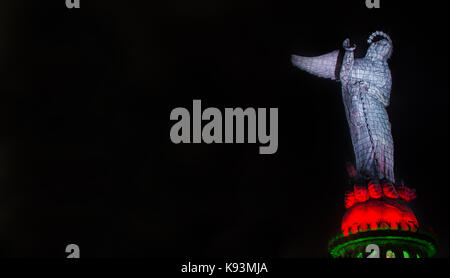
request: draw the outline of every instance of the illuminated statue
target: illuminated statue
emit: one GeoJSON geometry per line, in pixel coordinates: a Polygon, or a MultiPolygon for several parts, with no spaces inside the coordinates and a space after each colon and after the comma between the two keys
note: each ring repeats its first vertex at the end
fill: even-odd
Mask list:
{"type": "Polygon", "coordinates": [[[344,52],[341,67],[338,60],[339,50],[321,56],[313,57],[305,57],[292,55],[292,63],[299,68],[317,76],[341,81],[343,100],[352,140],[356,161],[356,171],[362,178],[371,179],[387,180],[394,183],[393,139],[391,133],[391,127],[386,109],[389,104],[391,85],[391,76],[387,61],[391,56],[393,49],[392,41],[388,35],[380,31],[376,31],[368,38],[369,47],[365,57],[354,59],[354,53],[355,45],[351,46],[348,38],[343,42],[344,52]],[[375,41],[374,39],[379,37],[382,39],[375,41]]]}
{"type": "Polygon", "coordinates": [[[377,30],[368,38],[369,47],[364,58],[354,59],[354,47],[347,38],[343,43],[344,50],[342,57],[339,50],[317,57],[292,56],[292,63],[301,69],[318,76],[341,81],[342,95],[356,160],[356,169],[352,164],[347,165],[347,170],[351,178],[352,188],[345,193],[344,205],[346,209],[341,222],[341,234],[329,242],[329,252],[332,257],[349,257],[353,258],[370,257],[406,257],[432,257],[436,252],[437,242],[432,234],[425,233],[409,203],[416,198],[415,190],[405,186],[403,182],[395,185],[393,166],[393,143],[391,128],[386,109],[389,104],[391,85],[391,75],[387,61],[391,56],[393,49],[392,41],[388,35],[377,30]]]}

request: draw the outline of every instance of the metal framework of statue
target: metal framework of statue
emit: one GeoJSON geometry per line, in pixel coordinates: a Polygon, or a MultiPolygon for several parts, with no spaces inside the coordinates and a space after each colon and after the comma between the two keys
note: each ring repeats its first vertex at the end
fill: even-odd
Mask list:
{"type": "Polygon", "coordinates": [[[375,31],[368,39],[369,47],[364,58],[354,58],[355,46],[350,44],[350,39],[343,40],[344,51],[341,56],[339,50],[316,57],[305,57],[292,55],[292,63],[297,67],[314,75],[335,80],[341,82],[342,96],[356,160],[356,170],[353,165],[347,168],[353,188],[346,191],[344,204],[346,209],[341,222],[341,235],[330,241],[329,246],[330,254],[334,257],[358,257],[367,251],[365,244],[375,244],[379,250],[383,250],[391,258],[395,251],[398,255],[403,254],[405,258],[412,254],[417,257],[432,257],[436,251],[437,243],[433,237],[419,231],[419,221],[408,203],[416,198],[416,192],[402,183],[395,184],[394,172],[393,143],[390,124],[386,108],[389,104],[392,81],[389,67],[387,62],[393,51],[392,39],[382,31],[375,31]]]}
{"type": "Polygon", "coordinates": [[[385,180],[395,183],[394,173],[393,142],[391,131],[391,127],[386,109],[389,104],[391,85],[391,75],[387,61],[391,56],[393,49],[393,45],[389,36],[383,32],[377,30],[368,38],[369,47],[364,58],[354,58],[355,45],[350,45],[350,40],[346,39],[342,44],[345,50],[341,64],[339,58],[339,49],[324,55],[313,57],[305,57],[292,55],[292,63],[298,68],[320,77],[341,81],[343,100],[356,160],[356,169],[359,177],[369,180],[385,180]],[[382,39],[375,41],[376,38],[382,39]]]}

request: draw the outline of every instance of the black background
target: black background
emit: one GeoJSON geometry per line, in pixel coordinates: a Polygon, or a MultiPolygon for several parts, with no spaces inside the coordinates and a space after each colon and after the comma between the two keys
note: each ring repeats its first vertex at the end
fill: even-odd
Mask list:
{"type": "Polygon", "coordinates": [[[341,48],[342,41],[348,37],[359,46],[355,55],[363,56],[368,45],[365,41],[372,31],[382,30],[390,34],[394,44],[394,52],[390,61],[393,83],[389,113],[393,128],[396,178],[417,189],[419,197],[412,205],[422,226],[433,228],[441,242],[438,256],[448,257],[448,101],[447,8],[440,2],[381,1],[382,9],[369,11],[363,1],[250,1],[172,0],[155,3],[151,1],[81,1],[81,10],[67,10],[63,1],[0,1],[0,119],[1,127],[0,168],[0,257],[65,257],[64,248],[69,243],[79,244],[83,257],[180,257],[184,256],[237,257],[326,257],[328,240],[337,235],[344,210],[343,195],[348,186],[344,163],[354,159],[338,83],[308,75],[290,65],[290,55],[315,56],[341,48]],[[171,110],[177,107],[192,108],[192,99],[201,99],[203,107],[279,107],[279,149],[274,155],[258,155],[258,144],[172,144],[169,135],[171,110]]]}

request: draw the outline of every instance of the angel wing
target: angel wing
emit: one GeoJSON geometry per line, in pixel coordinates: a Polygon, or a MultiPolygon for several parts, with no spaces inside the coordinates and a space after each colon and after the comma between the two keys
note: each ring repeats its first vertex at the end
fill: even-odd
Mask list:
{"type": "Polygon", "coordinates": [[[293,65],[307,72],[320,77],[324,78],[328,78],[334,80],[338,79],[338,72],[337,67],[338,62],[339,50],[334,51],[320,56],[312,57],[305,57],[296,55],[292,55],[291,60],[293,65]]]}

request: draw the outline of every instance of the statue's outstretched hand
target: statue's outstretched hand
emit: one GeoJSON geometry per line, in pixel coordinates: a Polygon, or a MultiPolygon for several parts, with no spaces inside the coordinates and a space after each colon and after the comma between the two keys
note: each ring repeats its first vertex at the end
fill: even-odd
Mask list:
{"type": "Polygon", "coordinates": [[[348,51],[352,51],[356,49],[356,45],[354,44],[350,46],[350,39],[348,38],[344,40],[343,45],[344,49],[348,51]]]}

